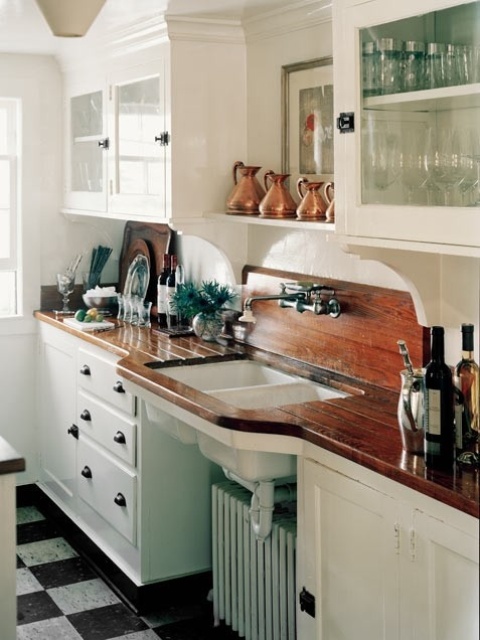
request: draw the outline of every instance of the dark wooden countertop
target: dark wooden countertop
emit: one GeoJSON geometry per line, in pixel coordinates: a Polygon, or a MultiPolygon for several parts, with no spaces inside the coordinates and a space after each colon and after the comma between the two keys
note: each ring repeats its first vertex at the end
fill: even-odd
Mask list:
{"type": "Polygon", "coordinates": [[[25,470],[25,461],[11,446],[6,440],[0,437],[0,475],[17,473],[25,470]]]}
{"type": "Polygon", "coordinates": [[[130,326],[120,326],[109,332],[82,332],[68,327],[51,312],[36,312],[36,317],[102,348],[121,356],[117,369],[124,378],[180,407],[224,428],[242,431],[294,436],[339,455],[452,507],[479,518],[479,469],[459,468],[450,473],[426,469],[422,457],[403,452],[396,416],[398,395],[393,392],[316,367],[285,358],[251,347],[234,344],[224,346],[205,342],[193,337],[171,338],[152,329],[142,329],[130,326]],[[237,409],[217,399],[193,389],[162,374],[162,367],[179,360],[198,360],[226,359],[237,357],[249,357],[348,391],[351,395],[343,398],[289,405],[267,410],[253,410],[237,409]],[[151,368],[151,362],[159,364],[159,368],[151,368]]]}

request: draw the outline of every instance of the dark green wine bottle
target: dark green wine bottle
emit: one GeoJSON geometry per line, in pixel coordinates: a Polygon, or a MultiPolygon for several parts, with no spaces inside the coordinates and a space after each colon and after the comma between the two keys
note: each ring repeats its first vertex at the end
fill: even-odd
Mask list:
{"type": "Polygon", "coordinates": [[[453,396],[453,382],[451,368],[445,363],[444,354],[444,327],[434,326],[431,329],[431,359],[425,370],[425,460],[426,466],[435,469],[452,470],[455,458],[454,405],[453,396]]]}

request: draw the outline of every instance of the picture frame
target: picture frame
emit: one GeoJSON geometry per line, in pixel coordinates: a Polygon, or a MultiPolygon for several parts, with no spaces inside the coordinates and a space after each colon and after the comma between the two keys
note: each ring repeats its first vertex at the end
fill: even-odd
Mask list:
{"type": "Polygon", "coordinates": [[[281,72],[282,110],[281,116],[282,130],[282,172],[290,174],[290,184],[295,185],[299,177],[305,177],[310,181],[334,181],[334,146],[333,77],[333,58],[329,56],[282,66],[281,72]]]}

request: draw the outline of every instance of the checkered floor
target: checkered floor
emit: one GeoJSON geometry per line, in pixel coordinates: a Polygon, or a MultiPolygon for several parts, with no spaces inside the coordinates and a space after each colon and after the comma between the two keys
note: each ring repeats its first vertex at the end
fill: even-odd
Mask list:
{"type": "Polygon", "coordinates": [[[18,507],[17,512],[17,594],[18,609],[17,640],[121,640],[211,640],[234,640],[239,637],[226,627],[213,629],[210,608],[206,601],[197,605],[177,606],[169,605],[147,616],[137,617],[94,572],[59,533],[52,522],[48,520],[34,507],[18,507]]]}

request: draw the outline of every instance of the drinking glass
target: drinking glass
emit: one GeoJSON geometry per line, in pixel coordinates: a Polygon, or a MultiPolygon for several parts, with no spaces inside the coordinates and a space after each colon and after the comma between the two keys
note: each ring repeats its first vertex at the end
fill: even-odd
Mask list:
{"type": "Polygon", "coordinates": [[[369,155],[367,159],[368,171],[372,186],[378,190],[383,191],[387,190],[397,179],[400,171],[400,159],[399,136],[396,134],[385,130],[375,132],[371,143],[371,147],[369,155]]]}
{"type": "Polygon", "coordinates": [[[425,160],[425,164],[428,174],[428,178],[443,194],[443,205],[452,205],[452,200],[453,190],[460,184],[463,178],[462,169],[460,160],[461,152],[458,131],[455,129],[440,129],[437,136],[431,133],[426,145],[425,160]]]}
{"type": "Polygon", "coordinates": [[[426,138],[426,131],[424,127],[414,127],[409,129],[402,135],[401,166],[401,181],[407,192],[407,200],[408,204],[413,204],[415,192],[423,186],[428,177],[424,161],[424,153],[426,138]]]}
{"type": "Polygon", "coordinates": [[[480,158],[480,142],[478,133],[475,129],[467,128],[463,128],[458,131],[459,143],[461,151],[460,156],[460,165],[463,177],[459,185],[460,198],[461,198],[460,204],[464,206],[468,206],[475,195],[474,187],[477,185],[478,178],[477,171],[477,163],[480,158]]]}
{"type": "Polygon", "coordinates": [[[138,324],[139,327],[147,327],[147,328],[151,326],[151,320],[150,316],[151,312],[152,302],[148,302],[140,299],[137,302],[138,324]]]}
{"type": "Polygon", "coordinates": [[[65,273],[57,273],[56,277],[57,281],[57,290],[62,296],[63,307],[60,313],[67,314],[71,313],[69,306],[69,297],[74,290],[75,278],[75,274],[68,272],[65,273]]]}

